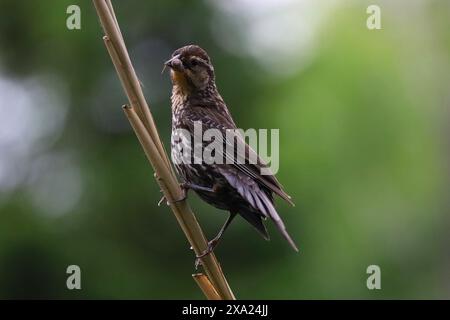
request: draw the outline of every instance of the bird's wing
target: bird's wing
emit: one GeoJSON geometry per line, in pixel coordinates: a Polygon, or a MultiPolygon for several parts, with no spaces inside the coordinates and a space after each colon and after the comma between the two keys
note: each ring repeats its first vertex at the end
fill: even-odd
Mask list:
{"type": "MultiPolygon", "coordinates": [[[[274,175],[261,175],[261,168],[268,170],[267,165],[245,141],[239,136],[235,136],[245,147],[245,161],[236,161],[236,154],[231,154],[226,150],[235,150],[235,144],[231,141],[224,139],[223,158],[230,160],[230,164],[246,175],[254,179],[259,183],[285,200],[290,204],[294,205],[289,195],[284,191],[282,186],[278,181],[274,175]],[[258,163],[250,163],[249,159],[256,159],[258,163]],[[231,149],[225,146],[231,144],[231,149]]],[[[192,107],[186,108],[181,116],[181,120],[183,124],[190,132],[194,132],[194,123],[200,121],[202,124],[203,131],[211,128],[220,130],[225,138],[227,129],[237,129],[228,112],[219,112],[211,107],[202,107],[204,106],[192,107]]]]}

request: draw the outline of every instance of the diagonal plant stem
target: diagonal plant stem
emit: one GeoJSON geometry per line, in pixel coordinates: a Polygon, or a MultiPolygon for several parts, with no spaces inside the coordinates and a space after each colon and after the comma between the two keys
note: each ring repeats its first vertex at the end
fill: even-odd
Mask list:
{"type": "Polygon", "coordinates": [[[199,274],[194,274],[192,275],[194,279],[202,290],[206,297],[210,300],[221,300],[221,298],[209,280],[207,276],[202,273],[197,273],[199,274]]]}
{"type": "MultiPolygon", "coordinates": [[[[181,228],[197,256],[207,248],[207,240],[191,209],[185,200],[179,201],[174,201],[183,197],[183,192],[179,185],[159,135],[148,105],[146,101],[138,78],[136,74],[127,50],[110,0],[93,0],[96,10],[105,33],[103,39],[107,49],[129,101],[129,105],[124,107],[124,111],[138,138],[145,153],[155,172],[155,177],[181,228]]],[[[194,274],[194,278],[208,299],[221,299],[234,300],[235,298],[228,284],[214,253],[201,258],[202,265],[206,274],[194,274]]]]}

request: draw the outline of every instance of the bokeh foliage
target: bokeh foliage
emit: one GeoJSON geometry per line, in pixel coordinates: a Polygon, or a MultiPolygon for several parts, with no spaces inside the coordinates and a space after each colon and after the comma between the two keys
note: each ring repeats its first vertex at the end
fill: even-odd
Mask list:
{"type": "MultiPolygon", "coordinates": [[[[156,121],[166,145],[170,138],[170,84],[167,74],[160,75],[162,64],[173,50],[188,43],[196,43],[207,49],[215,65],[218,86],[238,125],[244,128],[280,128],[281,146],[280,180],[298,204],[294,209],[279,201],[278,208],[300,248],[300,254],[294,254],[270,225],[272,241],[266,244],[245,222],[237,221],[231,226],[217,252],[228,279],[238,298],[448,298],[450,257],[448,250],[448,128],[450,27],[449,4],[445,1],[425,1],[413,15],[397,15],[392,5],[383,11],[383,30],[370,32],[365,26],[367,1],[338,1],[317,35],[315,50],[303,67],[286,74],[272,72],[244,52],[234,52],[223,47],[212,27],[218,14],[211,1],[127,1],[114,1],[118,18],[156,121]],[[381,265],[382,273],[382,291],[369,291],[366,287],[366,267],[371,264],[381,265]]],[[[101,39],[102,34],[90,0],[31,1],[1,0],[0,5],[0,77],[20,84],[37,75],[53,78],[47,84],[63,94],[66,113],[61,130],[35,147],[17,169],[24,177],[11,188],[0,188],[0,298],[180,298],[204,298],[189,275],[193,272],[193,254],[168,208],[157,206],[160,194],[144,155],[120,108],[125,99],[101,39]],[[82,8],[82,30],[70,31],[65,27],[66,7],[76,3],[82,8]],[[66,290],[66,266],[76,264],[82,268],[82,291],[66,290]],[[76,201],[69,207],[57,202],[61,194],[65,203],[70,202],[73,188],[77,189],[76,201]]],[[[191,195],[190,200],[208,236],[213,236],[226,216],[191,195]]],[[[8,121],[8,109],[15,108],[15,99],[6,101],[1,96],[2,124],[8,121]]],[[[41,122],[45,125],[55,121],[50,112],[41,122]]],[[[31,106],[38,114],[43,106],[37,103],[31,106]]],[[[9,149],[0,143],[0,152],[5,156],[9,149]]],[[[0,186],[7,175],[4,171],[0,176],[0,186]]],[[[408,7],[408,0],[396,5],[408,7]]]]}

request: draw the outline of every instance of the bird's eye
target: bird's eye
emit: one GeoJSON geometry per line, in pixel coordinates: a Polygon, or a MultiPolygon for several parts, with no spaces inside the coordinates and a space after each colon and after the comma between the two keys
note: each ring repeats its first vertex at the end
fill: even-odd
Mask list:
{"type": "Polygon", "coordinates": [[[199,64],[198,60],[194,59],[193,58],[190,62],[191,66],[195,66],[199,65],[199,64]]]}

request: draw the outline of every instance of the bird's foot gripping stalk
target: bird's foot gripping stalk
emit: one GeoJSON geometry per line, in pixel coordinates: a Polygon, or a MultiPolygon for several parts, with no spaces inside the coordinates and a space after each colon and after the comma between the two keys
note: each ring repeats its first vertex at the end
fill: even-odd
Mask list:
{"type": "Polygon", "coordinates": [[[202,264],[201,259],[202,258],[208,255],[213,252],[214,249],[218,243],[220,239],[220,237],[217,237],[208,242],[207,248],[200,254],[196,256],[194,264],[196,270],[202,264]]]}
{"type": "MultiPolygon", "coordinates": [[[[187,199],[188,192],[189,188],[195,191],[212,192],[215,192],[213,188],[205,187],[191,183],[185,182],[184,182],[180,184],[180,187],[182,191],[182,196],[178,199],[174,200],[173,203],[175,203],[183,201],[187,199]]],[[[158,205],[159,207],[165,200],[168,206],[169,205],[170,205],[165,196],[163,195],[161,199],[159,200],[158,205]]]]}
{"type": "Polygon", "coordinates": [[[228,218],[215,238],[208,242],[207,248],[200,254],[196,256],[195,263],[195,265],[196,270],[200,264],[201,266],[201,259],[211,253],[217,245],[222,237],[225,231],[233,220],[237,213],[238,212],[231,211],[228,218]]]}

